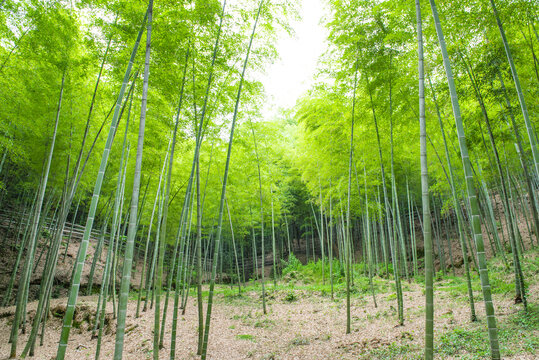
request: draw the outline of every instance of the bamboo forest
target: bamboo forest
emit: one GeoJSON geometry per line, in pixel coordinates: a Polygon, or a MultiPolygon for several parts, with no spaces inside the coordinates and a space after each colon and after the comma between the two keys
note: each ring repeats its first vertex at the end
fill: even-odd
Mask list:
{"type": "Polygon", "coordinates": [[[539,359],[539,1],[527,0],[0,0],[0,330],[0,360],[15,359],[171,359],[539,359]]]}

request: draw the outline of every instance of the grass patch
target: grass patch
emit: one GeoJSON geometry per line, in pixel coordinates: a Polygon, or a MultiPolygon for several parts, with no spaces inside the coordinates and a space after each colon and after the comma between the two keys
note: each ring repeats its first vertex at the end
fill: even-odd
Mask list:
{"type": "Polygon", "coordinates": [[[437,344],[436,352],[440,354],[451,356],[457,355],[461,358],[472,359],[485,359],[489,354],[488,339],[485,338],[482,329],[470,329],[470,330],[458,328],[442,335],[437,344]]]}
{"type": "Polygon", "coordinates": [[[422,359],[423,354],[422,349],[418,346],[412,344],[404,343],[398,343],[394,342],[390,344],[373,349],[368,350],[361,358],[370,359],[404,359],[408,360],[417,359],[422,359]]]}
{"type": "Polygon", "coordinates": [[[238,334],[237,336],[236,334],[236,339],[243,340],[255,341],[255,337],[253,335],[247,334],[238,334]]]}
{"type": "MultiPolygon", "coordinates": [[[[527,314],[522,310],[506,318],[502,321],[498,323],[498,332],[501,356],[508,356],[522,354],[537,354],[539,351],[539,335],[536,333],[539,328],[539,306],[535,305],[530,305],[527,314]]],[[[437,344],[436,353],[447,356],[457,356],[462,359],[476,360],[477,359],[486,359],[490,358],[490,348],[487,330],[485,322],[473,323],[470,328],[457,328],[451,331],[442,334],[437,344]]]]}
{"type": "Polygon", "coordinates": [[[274,325],[275,323],[273,320],[269,319],[262,319],[264,320],[259,320],[254,323],[254,327],[257,328],[268,328],[274,325]]]}
{"type": "Polygon", "coordinates": [[[297,300],[297,297],[293,291],[289,291],[286,295],[283,300],[287,302],[292,302],[297,300]]]}

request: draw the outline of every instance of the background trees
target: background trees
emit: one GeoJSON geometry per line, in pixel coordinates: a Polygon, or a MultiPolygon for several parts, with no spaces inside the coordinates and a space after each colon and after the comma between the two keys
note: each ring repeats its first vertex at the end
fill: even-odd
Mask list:
{"type": "MultiPolygon", "coordinates": [[[[67,221],[87,224],[85,241],[102,228],[100,251],[107,244],[107,271],[100,290],[105,299],[109,289],[116,311],[120,268],[145,260],[142,284],[151,308],[156,294],[156,325],[160,320],[161,292],[182,288],[182,304],[190,284],[211,280],[238,283],[265,277],[264,267],[274,279],[292,251],[305,262],[330,257],[329,282],[334,283],[332,256],[342,264],[368,263],[368,277],[382,276],[395,279],[400,325],[404,323],[401,277],[409,279],[423,267],[422,210],[431,207],[434,267],[444,273],[457,265],[454,257],[461,256],[469,275],[468,263],[486,272],[478,236],[484,233],[489,255],[500,255],[515,273],[515,300],[526,302],[526,284],[518,261],[523,251],[538,238],[537,122],[539,69],[538,4],[527,1],[445,1],[437,6],[446,41],[445,55],[439,51],[437,30],[431,16],[423,16],[426,135],[431,203],[421,202],[420,153],[417,58],[416,9],[412,3],[366,0],[327,0],[328,49],[321,58],[316,84],[290,109],[283,109],[272,119],[263,112],[266,96],[257,76],[278,55],[274,44],[280,35],[290,31],[288,23],[299,10],[290,1],[262,1],[257,29],[251,39],[251,30],[259,8],[259,1],[156,1],[153,8],[150,58],[134,48],[146,30],[146,1],[3,1],[0,8],[0,202],[14,236],[12,247],[18,260],[2,301],[5,305],[17,302],[21,312],[20,326],[24,329],[30,267],[25,258],[47,263],[39,298],[42,308],[47,308],[59,252],[68,253],[63,231],[67,221]],[[145,117],[144,153],[137,167],[138,113],[145,117]],[[54,234],[41,240],[51,249],[36,253],[32,236],[45,229],[54,234]],[[452,101],[458,97],[462,124],[451,121],[452,101]],[[233,154],[228,166],[229,132],[234,120],[233,154]],[[452,232],[458,233],[460,251],[457,256],[451,244],[452,232]],[[533,239],[525,240],[517,223],[525,223],[533,239]],[[444,61],[453,67],[448,83],[444,61]],[[221,188],[226,167],[226,192],[221,188]],[[141,179],[132,176],[140,167],[141,179]],[[57,101],[61,83],[61,108],[57,101]],[[236,104],[241,83],[241,103],[236,104]]],[[[70,304],[74,307],[81,275],[76,271],[70,304]]],[[[128,285],[124,282],[120,309],[125,307],[128,285]]],[[[471,319],[476,319],[470,286],[471,319]]],[[[77,256],[84,264],[86,248],[77,256]]],[[[156,333],[156,349],[164,336],[156,333]]],[[[92,278],[86,291],[92,294],[92,278]]],[[[14,326],[15,344],[19,323],[14,326]]]]}

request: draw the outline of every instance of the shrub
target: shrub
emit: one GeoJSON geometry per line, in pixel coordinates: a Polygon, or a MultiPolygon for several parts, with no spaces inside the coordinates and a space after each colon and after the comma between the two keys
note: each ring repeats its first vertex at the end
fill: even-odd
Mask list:
{"type": "MultiPolygon", "coordinates": [[[[301,271],[299,270],[303,267],[300,261],[295,257],[293,253],[290,253],[289,257],[287,262],[285,262],[286,266],[282,271],[283,276],[284,276],[291,273],[301,271]]],[[[295,278],[295,273],[294,276],[295,278]]]]}

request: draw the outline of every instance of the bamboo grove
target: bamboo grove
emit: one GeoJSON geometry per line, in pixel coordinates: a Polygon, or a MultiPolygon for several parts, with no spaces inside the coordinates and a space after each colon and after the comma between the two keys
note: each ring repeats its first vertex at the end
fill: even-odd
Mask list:
{"type": "Polygon", "coordinates": [[[315,85],[289,109],[281,109],[269,118],[265,109],[267,97],[259,75],[278,57],[278,37],[291,34],[302,9],[294,2],[281,0],[141,1],[4,1],[0,2],[0,217],[1,257],[8,270],[0,285],[0,306],[13,308],[9,340],[10,358],[37,356],[46,334],[53,299],[63,298],[56,360],[73,358],[71,336],[83,296],[95,299],[89,338],[96,343],[94,358],[128,358],[124,351],[130,332],[128,324],[150,311],[153,315],[152,359],[184,358],[177,350],[182,314],[197,312],[197,357],[212,358],[212,314],[215,286],[228,285],[242,295],[249,283],[260,283],[260,310],[267,314],[267,291],[283,282],[282,269],[295,261],[319,263],[324,284],[344,286],[346,295],[339,307],[347,315],[342,331],[350,335],[354,325],[350,294],[363,278],[375,308],[378,301],[374,278],[381,278],[394,286],[397,326],[407,327],[403,282],[418,281],[425,289],[424,358],[436,356],[436,273],[464,276],[470,322],[481,320],[488,335],[491,359],[503,358],[487,260],[499,257],[514,281],[514,302],[527,311],[529,286],[520,262],[527,251],[539,245],[539,156],[537,130],[539,105],[538,2],[505,0],[453,1],[326,0],[327,48],[319,60],[315,85]],[[110,321],[115,329],[113,354],[102,354],[101,347],[110,321]],[[474,274],[480,277],[481,295],[471,287],[474,274]]]}

